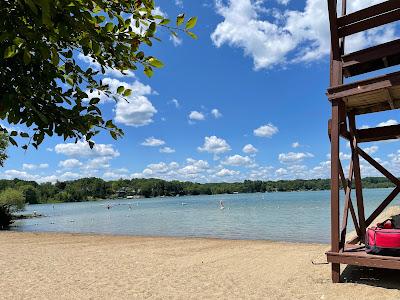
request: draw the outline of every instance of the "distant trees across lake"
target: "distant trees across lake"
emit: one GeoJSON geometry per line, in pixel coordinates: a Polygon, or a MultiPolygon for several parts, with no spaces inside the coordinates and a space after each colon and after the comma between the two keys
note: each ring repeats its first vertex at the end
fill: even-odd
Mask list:
{"type": "MultiPolygon", "coordinates": [[[[279,192],[290,191],[305,191],[330,190],[330,179],[294,180],[266,181],[255,181],[245,180],[244,182],[232,183],[199,183],[175,181],[167,181],[159,179],[123,179],[112,181],[107,181],[97,178],[84,178],[79,180],[51,183],[43,183],[39,184],[33,181],[26,181],[17,179],[11,180],[0,180],[0,192],[9,189],[14,189],[20,191],[24,195],[26,203],[35,204],[40,203],[63,202],[77,202],[111,198],[142,197],[148,198],[162,196],[207,195],[231,193],[279,192]]],[[[363,188],[380,188],[395,187],[392,183],[385,178],[377,177],[368,177],[363,179],[363,188]]]]}

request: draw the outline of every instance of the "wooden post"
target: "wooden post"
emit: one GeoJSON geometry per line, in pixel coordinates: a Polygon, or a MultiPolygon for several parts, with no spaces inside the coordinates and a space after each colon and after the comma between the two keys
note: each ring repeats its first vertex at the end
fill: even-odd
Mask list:
{"type": "Polygon", "coordinates": [[[364,243],[364,238],[366,230],[365,217],[364,202],[362,188],[361,175],[359,159],[358,146],[358,142],[357,138],[356,131],[355,115],[351,113],[349,115],[349,120],[350,134],[352,139],[350,143],[351,148],[352,152],[352,158],[354,169],[354,176],[356,196],[358,213],[358,218],[360,229],[360,233],[359,240],[364,243]]]}
{"type": "MultiPolygon", "coordinates": [[[[341,102],[336,100],[332,102],[332,110],[331,133],[331,251],[338,253],[340,249],[339,222],[339,162],[339,144],[340,124],[341,102]]],[[[340,282],[340,264],[336,263],[332,263],[332,281],[336,283],[340,282]]]]}

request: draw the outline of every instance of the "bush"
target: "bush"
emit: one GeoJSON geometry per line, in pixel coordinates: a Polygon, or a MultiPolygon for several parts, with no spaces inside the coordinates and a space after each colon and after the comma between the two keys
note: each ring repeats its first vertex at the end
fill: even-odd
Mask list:
{"type": "Polygon", "coordinates": [[[12,214],[9,207],[4,205],[0,205],[0,230],[4,230],[9,228],[9,226],[13,223],[13,219],[12,214]]]}
{"type": "Polygon", "coordinates": [[[12,224],[13,220],[12,213],[21,210],[25,207],[25,199],[24,195],[22,191],[10,188],[8,188],[0,193],[0,229],[3,230],[8,228],[12,224]]]}

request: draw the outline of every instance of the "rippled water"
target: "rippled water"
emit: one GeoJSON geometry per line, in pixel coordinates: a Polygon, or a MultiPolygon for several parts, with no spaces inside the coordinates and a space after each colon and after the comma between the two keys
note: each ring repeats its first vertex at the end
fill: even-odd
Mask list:
{"type": "MultiPolygon", "coordinates": [[[[202,237],[209,237],[233,239],[258,239],[325,243],[329,242],[330,224],[329,191],[318,191],[314,192],[285,192],[205,196],[194,196],[129,200],[125,199],[90,202],[35,205],[27,206],[27,213],[37,212],[46,216],[42,218],[30,219],[17,222],[13,230],[28,231],[90,233],[115,234],[122,235],[202,237]],[[225,209],[221,210],[219,206],[220,199],[224,201],[225,209]],[[111,205],[112,209],[107,209],[107,205],[111,205]]],[[[390,189],[365,190],[364,195],[367,215],[390,193],[390,189]]],[[[399,197],[393,203],[398,204],[399,197]]]]}

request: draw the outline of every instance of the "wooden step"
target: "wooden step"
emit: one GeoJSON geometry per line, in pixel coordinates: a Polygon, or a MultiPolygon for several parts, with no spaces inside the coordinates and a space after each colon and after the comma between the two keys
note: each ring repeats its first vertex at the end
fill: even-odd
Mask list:
{"type": "Polygon", "coordinates": [[[345,77],[350,77],[374,71],[389,67],[395,66],[400,64],[400,39],[396,40],[348,54],[342,56],[343,68],[343,73],[345,77]]]}

